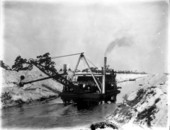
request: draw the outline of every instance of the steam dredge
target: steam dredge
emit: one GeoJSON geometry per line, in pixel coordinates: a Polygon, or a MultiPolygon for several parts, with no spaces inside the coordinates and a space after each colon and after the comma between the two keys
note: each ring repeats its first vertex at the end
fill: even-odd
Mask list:
{"type": "MultiPolygon", "coordinates": [[[[84,54],[85,53],[80,53],[68,55],[64,55],[66,56],[79,55],[78,61],[75,68],[72,72],[72,76],[69,75],[67,70],[67,66],[65,63],[64,65],[62,73],[57,72],[53,65],[51,64],[55,64],[51,61],[51,57],[48,57],[49,53],[46,54],[38,57],[41,60],[36,60],[30,59],[28,63],[32,66],[33,65],[35,66],[40,70],[47,75],[49,76],[47,77],[27,82],[24,82],[24,76],[21,76],[21,80],[20,85],[21,87],[27,84],[40,81],[43,80],[49,79],[51,78],[60,83],[63,85],[63,89],[59,96],[60,96],[63,101],[65,104],[74,102],[75,103],[83,102],[85,101],[90,102],[88,101],[94,102],[98,102],[102,101],[109,102],[107,101],[114,102],[115,102],[117,94],[120,93],[120,87],[117,87],[116,78],[116,73],[112,70],[107,71],[107,59],[108,58],[104,57],[104,65],[100,71],[94,70],[91,68],[84,54]],[[86,72],[77,72],[77,69],[81,60],[84,60],[88,68],[86,72]]],[[[54,57],[56,58],[60,58],[65,56],[61,56],[59,57],[54,57]]]]}

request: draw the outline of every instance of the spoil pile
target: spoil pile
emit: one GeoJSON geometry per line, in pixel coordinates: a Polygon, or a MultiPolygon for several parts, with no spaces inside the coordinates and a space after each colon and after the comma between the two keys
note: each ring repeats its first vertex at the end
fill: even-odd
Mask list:
{"type": "Polygon", "coordinates": [[[117,107],[113,112],[111,115],[107,116],[105,121],[92,124],[90,128],[92,130],[111,130],[116,129],[125,130],[129,129],[140,130],[148,129],[147,130],[153,129],[151,130],[160,129],[167,129],[168,117],[168,105],[167,96],[168,76],[170,75],[164,74],[153,74],[151,75],[146,75],[132,82],[131,80],[124,82],[118,83],[118,85],[122,87],[120,95],[118,95],[117,107]]]}
{"type": "Polygon", "coordinates": [[[16,71],[6,70],[2,70],[3,75],[2,86],[2,92],[1,97],[2,107],[6,107],[19,105],[25,103],[29,103],[33,101],[40,101],[54,97],[58,97],[59,91],[60,93],[62,89],[62,85],[51,79],[41,81],[25,85],[22,87],[19,86],[20,78],[21,75],[25,76],[24,82],[25,82],[41,78],[46,77],[48,77],[47,76],[35,67],[31,70],[16,71]]]}
{"type": "Polygon", "coordinates": [[[156,74],[158,75],[151,75],[144,78],[142,85],[140,83],[137,90],[132,93],[126,94],[125,94],[123,98],[123,102],[118,104],[116,109],[107,119],[107,121],[116,123],[117,125],[122,126],[124,126],[122,128],[126,129],[125,126],[127,127],[127,124],[134,124],[141,127],[145,128],[164,127],[164,129],[167,125],[168,117],[167,113],[168,113],[167,89],[167,75],[165,74],[159,75],[161,74],[156,74]]]}

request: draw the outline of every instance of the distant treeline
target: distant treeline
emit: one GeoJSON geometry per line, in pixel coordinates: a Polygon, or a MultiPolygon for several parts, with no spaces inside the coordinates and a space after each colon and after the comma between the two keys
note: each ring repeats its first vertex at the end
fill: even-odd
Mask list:
{"type": "MultiPolygon", "coordinates": [[[[140,72],[128,70],[115,70],[108,67],[107,66],[106,71],[107,73],[112,72],[120,74],[148,74],[145,72],[140,72]]],[[[102,73],[102,70],[100,70],[96,67],[92,67],[90,68],[92,72],[98,73],[102,73]]],[[[82,72],[89,72],[89,69],[87,68],[85,69],[83,69],[82,72]]],[[[79,72],[81,72],[80,69],[79,72]]]]}
{"type": "MultiPolygon", "coordinates": [[[[45,67],[43,68],[45,69],[49,69],[53,71],[54,71],[58,72],[57,71],[54,66],[55,64],[54,60],[53,62],[50,56],[50,53],[46,53],[43,55],[37,56],[37,58],[35,59],[25,59],[20,56],[17,56],[12,67],[9,66],[2,61],[0,61],[0,67],[1,67],[6,70],[17,71],[28,70],[32,70],[33,66],[32,61],[37,62],[35,63],[40,64],[45,67]]],[[[120,74],[146,74],[146,72],[140,72],[129,70],[116,70],[116,71],[113,69],[109,68],[109,64],[107,67],[106,65],[106,71],[107,73],[112,72],[120,74]]],[[[98,73],[102,73],[102,70],[97,68],[98,67],[92,67],[90,68],[92,72],[98,73]]],[[[89,69],[87,68],[81,71],[79,70],[75,70],[78,72],[89,72],[89,69]]],[[[69,70],[71,70],[70,68],[69,70]]]]}
{"type": "Polygon", "coordinates": [[[0,61],[0,67],[1,67],[6,70],[16,71],[31,70],[33,69],[33,65],[36,64],[41,65],[44,69],[53,71],[57,71],[54,66],[55,64],[56,63],[52,61],[49,53],[44,53],[46,54],[38,56],[34,59],[25,59],[20,56],[17,56],[15,60],[13,65],[11,67],[7,65],[2,61],[0,61]]]}
{"type": "Polygon", "coordinates": [[[119,70],[114,72],[116,73],[129,74],[148,74],[145,72],[139,72],[135,71],[123,70],[119,70]]]}

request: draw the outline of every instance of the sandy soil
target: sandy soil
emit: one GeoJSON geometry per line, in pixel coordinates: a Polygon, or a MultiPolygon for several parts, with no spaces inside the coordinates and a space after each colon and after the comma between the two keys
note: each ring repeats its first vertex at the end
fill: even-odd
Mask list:
{"type": "Polygon", "coordinates": [[[123,75],[119,75],[117,78],[118,82],[118,86],[122,87],[121,92],[117,97],[117,106],[116,110],[114,110],[112,114],[106,117],[106,118],[103,122],[99,122],[95,123],[90,126],[86,126],[86,128],[78,128],[76,129],[83,130],[112,130],[114,129],[125,130],[129,129],[134,130],[167,130],[169,129],[168,120],[168,104],[167,93],[168,79],[169,75],[163,74],[152,74],[150,75],[145,75],[141,76],[137,75],[135,76],[129,75],[127,76],[123,75]],[[129,82],[129,79],[137,79],[135,80],[130,80],[129,82]],[[126,81],[124,82],[119,82],[121,81],[126,81]]]}
{"type": "MultiPolygon", "coordinates": [[[[153,75],[146,75],[142,77],[138,78],[134,81],[129,81],[118,83],[118,85],[122,87],[121,92],[118,96],[117,99],[117,107],[113,114],[109,115],[106,119],[105,124],[106,122],[106,124],[102,126],[106,129],[114,129],[110,127],[109,128],[107,124],[113,124],[119,128],[120,130],[131,129],[162,129],[168,129],[168,104],[167,97],[168,75],[164,74],[155,74],[153,75]]],[[[103,128],[96,128],[97,130],[101,129],[103,130],[103,128]]]]}
{"type": "Polygon", "coordinates": [[[22,86],[24,87],[19,87],[18,83],[20,82],[20,76],[23,75],[25,76],[24,82],[25,82],[41,78],[46,77],[48,77],[36,68],[32,68],[34,69],[30,71],[20,71],[18,72],[14,71],[2,70],[3,72],[3,76],[2,89],[1,100],[2,104],[1,107],[6,107],[18,105],[24,103],[29,103],[36,100],[40,101],[46,99],[53,97],[57,97],[60,90],[61,91],[62,89],[62,85],[51,79],[46,80],[29,84],[22,86]]]}
{"type": "MultiPolygon", "coordinates": [[[[118,74],[117,77],[118,86],[122,87],[121,88],[121,93],[117,97],[117,108],[113,112],[113,114],[109,115],[104,121],[92,125],[96,126],[95,128],[91,126],[91,129],[87,126],[83,128],[74,128],[79,130],[98,129],[96,130],[117,129],[124,130],[128,128],[133,129],[167,129],[168,121],[168,104],[167,97],[168,75],[164,74],[138,75],[140,74],[118,74]],[[114,129],[113,126],[117,126],[114,129]]],[[[57,96],[59,90],[60,92],[63,86],[51,79],[49,80],[38,82],[32,84],[26,85],[22,88],[18,87],[19,80],[21,75],[23,75],[26,77],[25,81],[28,81],[43,77],[47,77],[37,69],[35,68],[31,71],[14,72],[8,71],[4,71],[3,76],[4,78],[2,87],[2,94],[6,93],[5,97],[1,96],[1,101],[3,101],[2,106],[8,107],[9,106],[15,105],[21,102],[29,102],[40,99],[44,98],[48,98],[51,96],[57,96]]]]}

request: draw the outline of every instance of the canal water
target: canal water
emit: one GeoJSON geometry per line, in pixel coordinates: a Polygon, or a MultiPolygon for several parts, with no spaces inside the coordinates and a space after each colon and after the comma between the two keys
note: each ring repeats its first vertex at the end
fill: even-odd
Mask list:
{"type": "Polygon", "coordinates": [[[115,104],[102,104],[95,106],[89,107],[88,109],[86,108],[81,109],[76,106],[76,105],[72,104],[68,105],[64,105],[61,100],[62,99],[56,99],[47,103],[41,104],[24,105],[20,107],[16,107],[8,108],[2,110],[2,127],[10,128],[67,128],[81,126],[83,126],[96,122],[102,121],[105,117],[109,115],[113,112],[115,108],[115,104]]]}

